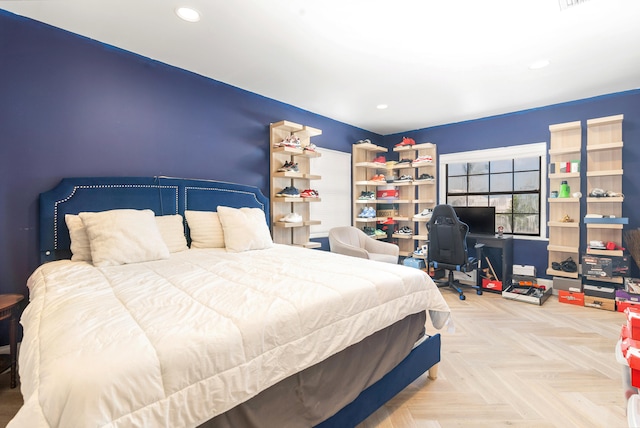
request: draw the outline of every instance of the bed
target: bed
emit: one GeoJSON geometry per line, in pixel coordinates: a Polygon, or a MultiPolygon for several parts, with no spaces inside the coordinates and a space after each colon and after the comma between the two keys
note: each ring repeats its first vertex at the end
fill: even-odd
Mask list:
{"type": "Polygon", "coordinates": [[[8,427],[98,426],[183,426],[188,427],[355,426],[428,369],[433,379],[440,356],[440,335],[425,333],[426,316],[437,329],[446,326],[450,317],[448,306],[429,277],[420,270],[272,243],[268,232],[268,201],[256,187],[215,181],[160,177],[65,178],[57,187],[40,195],[40,247],[42,264],[29,279],[30,302],[21,319],[24,331],[19,358],[21,389],[25,403],[8,427]]]}

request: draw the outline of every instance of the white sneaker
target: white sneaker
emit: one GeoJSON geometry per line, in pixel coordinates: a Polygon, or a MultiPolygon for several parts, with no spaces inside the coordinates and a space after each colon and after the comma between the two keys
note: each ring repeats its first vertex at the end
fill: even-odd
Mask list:
{"type": "Polygon", "coordinates": [[[290,213],[280,219],[281,222],[296,223],[300,223],[303,221],[302,216],[294,212],[295,213],[290,213]]]}

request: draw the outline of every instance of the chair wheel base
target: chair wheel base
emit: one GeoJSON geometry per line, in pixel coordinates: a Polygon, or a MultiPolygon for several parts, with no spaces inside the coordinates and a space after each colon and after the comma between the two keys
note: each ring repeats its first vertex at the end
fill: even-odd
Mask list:
{"type": "Polygon", "coordinates": [[[477,295],[482,295],[483,293],[484,292],[480,289],[479,289],[476,291],[477,295]]]}
{"type": "Polygon", "coordinates": [[[466,298],[467,297],[463,294],[460,294],[459,297],[460,300],[465,300],[466,298]]]}

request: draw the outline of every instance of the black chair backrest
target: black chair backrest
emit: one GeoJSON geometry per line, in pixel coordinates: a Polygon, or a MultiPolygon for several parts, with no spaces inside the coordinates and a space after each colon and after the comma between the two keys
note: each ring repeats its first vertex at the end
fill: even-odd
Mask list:
{"type": "Polygon", "coordinates": [[[467,234],[469,229],[467,225],[459,220],[453,207],[449,205],[439,205],[434,208],[431,219],[427,224],[429,234],[428,259],[442,264],[461,265],[465,265],[468,261],[468,257],[466,241],[467,234]]]}

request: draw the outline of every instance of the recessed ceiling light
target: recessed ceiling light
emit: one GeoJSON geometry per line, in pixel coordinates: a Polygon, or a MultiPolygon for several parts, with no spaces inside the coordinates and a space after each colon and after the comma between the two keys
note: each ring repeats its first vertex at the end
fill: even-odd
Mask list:
{"type": "Polygon", "coordinates": [[[539,60],[534,62],[529,65],[529,69],[534,70],[543,68],[549,65],[550,64],[549,60],[545,59],[541,60],[539,60]]]}
{"type": "Polygon", "coordinates": [[[198,22],[200,19],[200,15],[198,11],[192,8],[186,7],[177,7],[175,13],[182,19],[189,22],[198,22]]]}
{"type": "Polygon", "coordinates": [[[380,104],[376,106],[377,109],[382,110],[389,108],[387,104],[380,104]]]}

